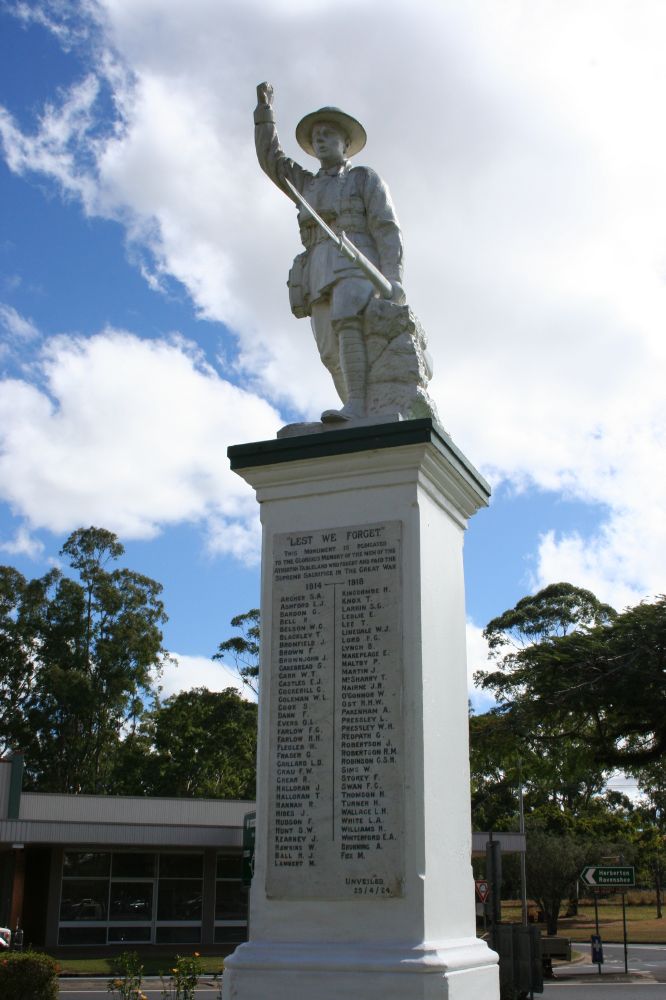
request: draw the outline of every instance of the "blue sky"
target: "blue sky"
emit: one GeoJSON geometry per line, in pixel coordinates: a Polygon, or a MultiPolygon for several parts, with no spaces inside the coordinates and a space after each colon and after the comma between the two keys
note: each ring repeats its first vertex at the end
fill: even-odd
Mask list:
{"type": "Polygon", "coordinates": [[[270,437],[283,422],[312,417],[335,401],[306,324],[291,318],[283,283],[298,241],[292,211],[255,163],[251,120],[256,82],[274,82],[280,131],[289,154],[302,157],[292,133],[301,115],[323,104],[341,105],[363,121],[370,137],[363,157],[390,185],[406,237],[406,291],[428,334],[436,368],[432,388],[444,425],[494,487],[492,506],[472,519],[465,545],[470,670],[484,665],[483,625],[529,591],[564,578],[621,607],[663,591],[666,539],[661,494],[664,485],[666,276],[666,143],[659,127],[666,87],[662,50],[666,16],[662,3],[581,0],[577,5],[470,2],[285,2],[104,0],[74,3],[6,1],[0,8],[0,556],[31,577],[47,571],[69,531],[90,522],[115,530],[127,548],[127,564],[162,581],[169,620],[164,639],[182,665],[164,678],[167,691],[202,683],[223,687],[230,678],[207,659],[229,632],[228,619],[258,603],[258,517],[253,495],[227,468],[227,445],[270,437]],[[356,52],[349,61],[330,42],[340,33],[356,52]]]}

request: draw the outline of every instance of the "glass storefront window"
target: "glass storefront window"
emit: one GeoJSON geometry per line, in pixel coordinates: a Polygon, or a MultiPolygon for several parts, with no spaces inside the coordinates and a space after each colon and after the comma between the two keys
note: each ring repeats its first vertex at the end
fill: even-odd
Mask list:
{"type": "Polygon", "coordinates": [[[242,875],[242,855],[223,855],[221,854],[217,856],[216,875],[218,879],[225,878],[229,879],[240,880],[242,875]]]}
{"type": "Polygon", "coordinates": [[[202,879],[167,879],[159,878],[157,920],[201,920],[202,912],[202,879]]]}
{"type": "Polygon", "coordinates": [[[106,927],[87,927],[83,925],[76,927],[61,927],[59,931],[59,936],[58,940],[60,945],[105,945],[107,932],[106,927]]]}
{"type": "Polygon", "coordinates": [[[60,911],[60,921],[67,921],[80,920],[97,921],[106,920],[109,885],[108,880],[78,879],[63,880],[60,911]]]}
{"type": "Polygon", "coordinates": [[[113,853],[112,876],[116,878],[153,878],[156,873],[156,855],[151,853],[113,853]]]}
{"type": "Polygon", "coordinates": [[[111,882],[110,919],[114,921],[125,921],[132,920],[144,921],[152,919],[153,901],[153,882],[111,882]]]}
{"type": "MultiPolygon", "coordinates": [[[[61,887],[59,943],[64,945],[135,944],[199,944],[202,936],[203,852],[81,851],[65,851],[61,887]]],[[[218,884],[224,888],[217,894],[219,919],[245,918],[246,900],[240,897],[240,858],[225,854],[216,868],[222,879],[218,884]]]]}
{"type": "Polygon", "coordinates": [[[159,874],[161,878],[201,878],[203,874],[203,858],[202,854],[172,853],[165,853],[160,855],[159,874]]]}
{"type": "Polygon", "coordinates": [[[224,925],[215,927],[214,940],[215,944],[231,944],[247,940],[247,928],[244,923],[242,926],[234,926],[224,925]]]}
{"type": "Polygon", "coordinates": [[[163,927],[158,926],[156,930],[156,944],[198,944],[201,940],[201,926],[185,926],[179,927],[175,926],[163,927]]]}
{"type": "Polygon", "coordinates": [[[109,876],[111,853],[93,852],[65,852],[63,863],[63,873],[64,877],[75,876],[81,876],[85,877],[96,876],[109,876]]]}
{"type": "Polygon", "coordinates": [[[248,894],[240,882],[230,881],[218,881],[216,887],[215,920],[247,920],[247,902],[248,894]]]}
{"type": "Polygon", "coordinates": [[[114,926],[109,928],[108,933],[108,939],[109,943],[151,943],[152,928],[149,926],[114,926]]]}

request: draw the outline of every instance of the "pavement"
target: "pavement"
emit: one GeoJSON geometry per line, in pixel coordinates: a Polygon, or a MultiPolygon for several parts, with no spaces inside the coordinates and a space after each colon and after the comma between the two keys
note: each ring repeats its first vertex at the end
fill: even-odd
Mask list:
{"type": "Polygon", "coordinates": [[[554,977],[546,982],[566,981],[571,984],[592,984],[635,983],[639,984],[656,983],[666,984],[666,945],[627,944],[628,973],[624,973],[624,948],[622,944],[604,943],[604,963],[601,967],[601,976],[598,966],[591,962],[589,942],[572,942],[572,948],[580,954],[570,963],[556,963],[554,967],[554,977]]]}

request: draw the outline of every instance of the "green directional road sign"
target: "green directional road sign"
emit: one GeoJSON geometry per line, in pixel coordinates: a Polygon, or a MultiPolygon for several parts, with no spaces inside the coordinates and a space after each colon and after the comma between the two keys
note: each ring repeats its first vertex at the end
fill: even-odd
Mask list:
{"type": "Polygon", "coordinates": [[[254,869],[255,845],[256,821],[256,812],[245,813],[243,828],[242,878],[242,884],[247,887],[251,885],[254,869]]]}
{"type": "Polygon", "coordinates": [[[634,867],[624,866],[586,866],[580,875],[580,880],[590,887],[611,888],[633,887],[635,883],[635,876],[634,867]]]}

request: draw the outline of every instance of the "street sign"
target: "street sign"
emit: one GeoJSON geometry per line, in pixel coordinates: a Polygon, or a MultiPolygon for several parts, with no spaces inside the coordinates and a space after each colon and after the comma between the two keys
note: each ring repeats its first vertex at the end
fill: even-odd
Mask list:
{"type": "Polygon", "coordinates": [[[242,875],[242,885],[249,887],[251,884],[254,871],[255,840],[256,824],[256,812],[251,812],[244,815],[243,834],[242,875]]]}
{"type": "Polygon", "coordinates": [[[490,891],[490,886],[488,880],[475,880],[475,889],[477,898],[481,903],[485,903],[488,898],[490,891]]]}
{"type": "Polygon", "coordinates": [[[611,888],[633,887],[635,883],[634,867],[626,866],[586,866],[580,875],[580,880],[590,887],[611,888]]]}

